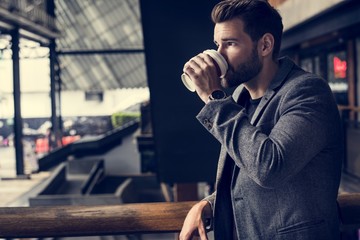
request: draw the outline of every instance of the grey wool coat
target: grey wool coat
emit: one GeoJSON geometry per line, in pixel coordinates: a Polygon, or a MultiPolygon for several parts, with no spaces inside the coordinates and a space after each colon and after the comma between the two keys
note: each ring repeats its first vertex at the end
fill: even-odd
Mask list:
{"type": "Polygon", "coordinates": [[[252,118],[248,117],[243,106],[244,100],[249,97],[247,90],[240,85],[231,97],[221,100],[214,100],[205,105],[196,118],[222,145],[218,165],[215,192],[206,199],[212,204],[214,217],[212,222],[216,240],[242,239],[261,240],[328,240],[340,238],[337,199],[343,154],[344,149],[340,116],[330,88],[326,82],[316,75],[305,72],[288,58],[281,58],[279,62],[279,70],[259,104],[252,118]]]}

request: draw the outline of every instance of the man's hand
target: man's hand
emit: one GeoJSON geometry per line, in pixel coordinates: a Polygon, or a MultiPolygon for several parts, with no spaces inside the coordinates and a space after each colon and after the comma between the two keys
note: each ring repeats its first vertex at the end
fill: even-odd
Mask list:
{"type": "Polygon", "coordinates": [[[209,219],[212,218],[212,212],[210,204],[206,201],[200,201],[200,202],[196,204],[191,208],[186,217],[181,231],[179,236],[179,240],[191,240],[193,236],[199,236],[201,240],[208,240],[208,239],[205,227],[205,219],[209,219]]]}
{"type": "Polygon", "coordinates": [[[184,65],[183,72],[187,74],[192,80],[196,87],[196,91],[199,97],[206,103],[207,103],[209,95],[215,90],[222,89],[219,76],[218,70],[218,66],[215,64],[213,59],[209,55],[204,53],[201,53],[196,56],[192,58],[184,65]]]}

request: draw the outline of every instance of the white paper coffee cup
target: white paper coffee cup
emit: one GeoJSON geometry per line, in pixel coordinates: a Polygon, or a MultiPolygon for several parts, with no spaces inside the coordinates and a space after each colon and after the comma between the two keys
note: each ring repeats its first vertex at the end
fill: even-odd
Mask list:
{"type": "MultiPolygon", "coordinates": [[[[218,66],[220,70],[220,76],[218,77],[222,78],[224,77],[227,71],[228,67],[228,65],[226,61],[222,55],[215,50],[211,49],[207,49],[209,50],[206,50],[202,53],[208,54],[215,62],[218,66]]],[[[190,91],[195,92],[195,85],[189,76],[185,73],[184,72],[181,76],[182,81],[186,88],[190,91]]]]}

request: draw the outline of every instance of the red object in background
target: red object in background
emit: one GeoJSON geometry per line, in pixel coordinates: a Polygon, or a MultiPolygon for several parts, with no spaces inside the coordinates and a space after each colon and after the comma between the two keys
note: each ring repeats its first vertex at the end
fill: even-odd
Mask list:
{"type": "Polygon", "coordinates": [[[346,60],[343,61],[339,58],[335,56],[333,59],[334,70],[334,74],[335,78],[346,78],[347,64],[346,60]]]}
{"type": "Polygon", "coordinates": [[[80,139],[81,137],[79,135],[75,135],[73,136],[68,136],[62,137],[62,145],[64,146],[75,141],[80,139]]]}
{"type": "Polygon", "coordinates": [[[37,154],[48,153],[49,151],[49,146],[48,139],[46,138],[38,138],[37,140],[36,138],[35,145],[35,151],[37,154]]]}
{"type": "MultiPolygon", "coordinates": [[[[40,138],[36,139],[35,144],[35,152],[39,154],[42,154],[47,153],[50,151],[48,138],[46,137],[42,138],[40,138]]],[[[69,144],[81,138],[79,135],[76,135],[72,136],[68,136],[62,137],[62,146],[68,145],[69,144]]]]}

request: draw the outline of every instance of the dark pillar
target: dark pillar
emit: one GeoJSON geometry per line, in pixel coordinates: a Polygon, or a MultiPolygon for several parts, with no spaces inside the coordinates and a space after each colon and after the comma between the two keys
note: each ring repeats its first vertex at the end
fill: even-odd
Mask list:
{"type": "Polygon", "coordinates": [[[58,143],[61,142],[61,128],[60,126],[61,124],[59,120],[60,112],[60,96],[59,81],[56,80],[60,78],[57,75],[59,64],[57,63],[56,50],[56,46],[55,39],[52,39],[49,46],[50,66],[50,86],[51,108],[51,116],[52,130],[52,134],[54,134],[55,139],[55,143],[52,143],[56,146],[58,146],[57,142],[58,143]]]}
{"type": "MultiPolygon", "coordinates": [[[[152,123],[157,163],[157,171],[160,181],[172,184],[190,184],[200,182],[207,182],[211,183],[215,181],[216,169],[220,145],[197,120],[196,116],[204,104],[195,93],[188,91],[182,83],[180,76],[184,65],[190,58],[207,49],[216,48],[213,42],[213,33],[214,25],[210,18],[211,9],[219,0],[190,0],[174,1],[161,4],[156,4],[148,0],[140,0],[141,11],[148,82],[150,93],[152,123]]],[[[183,190],[186,185],[178,185],[178,195],[188,191],[193,193],[194,186],[189,186],[188,190],[183,190]]],[[[188,196],[177,196],[183,199],[188,196]]]]}
{"type": "MultiPolygon", "coordinates": [[[[56,48],[56,44],[55,39],[51,39],[49,47],[50,57],[49,55],[50,61],[50,84],[51,90],[50,88],[51,106],[51,121],[53,130],[52,134],[54,134],[55,138],[55,145],[60,142],[61,143],[62,130],[61,109],[60,100],[61,86],[59,72],[59,64],[57,59],[56,48]]],[[[47,0],[47,13],[51,16],[55,18],[55,5],[54,0],[47,0]]]]}
{"type": "Polygon", "coordinates": [[[19,30],[15,29],[11,34],[12,38],[12,47],[11,45],[12,50],[13,72],[13,84],[14,106],[14,141],[16,161],[16,170],[17,176],[24,175],[24,161],[23,146],[22,142],[23,136],[22,130],[23,126],[21,114],[21,103],[20,98],[21,100],[20,79],[20,67],[19,50],[20,52],[19,45],[19,30]]]}
{"type": "Polygon", "coordinates": [[[49,15],[53,17],[55,17],[55,5],[54,0],[47,0],[46,2],[47,6],[46,4],[46,10],[49,15]]]}

